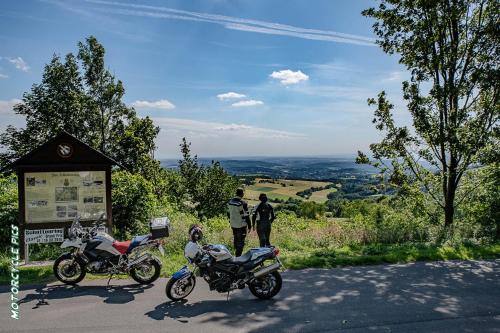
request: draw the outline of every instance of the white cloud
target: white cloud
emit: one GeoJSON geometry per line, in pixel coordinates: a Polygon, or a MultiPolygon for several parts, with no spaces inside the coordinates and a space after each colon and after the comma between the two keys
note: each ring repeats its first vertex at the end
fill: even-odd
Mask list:
{"type": "Polygon", "coordinates": [[[175,105],[169,101],[165,99],[160,99],[162,100],[154,101],[148,101],[138,100],[130,104],[134,107],[137,108],[151,108],[168,110],[176,108],[175,107],[175,105]]]}
{"type": "Polygon", "coordinates": [[[26,62],[20,57],[15,57],[17,58],[9,58],[8,61],[14,65],[19,70],[27,72],[30,68],[26,62]]]}
{"type": "Polygon", "coordinates": [[[390,73],[389,74],[386,78],[383,79],[383,81],[401,81],[404,74],[403,72],[398,71],[394,71],[390,73]]]}
{"type": "Polygon", "coordinates": [[[5,113],[9,114],[12,113],[13,115],[13,106],[18,103],[23,102],[19,99],[12,99],[10,100],[0,100],[0,114],[4,114],[5,113]]]}
{"type": "Polygon", "coordinates": [[[369,37],[326,30],[312,29],[293,26],[277,23],[213,14],[180,10],[166,7],[145,5],[128,3],[96,0],[86,0],[88,2],[102,6],[96,10],[115,14],[179,20],[209,23],[221,25],[226,29],[258,33],[275,35],[279,35],[305,39],[345,43],[368,46],[375,46],[375,39],[369,37]],[[129,8],[127,9],[121,9],[116,7],[129,8]]]}
{"type": "Polygon", "coordinates": [[[309,76],[305,74],[301,71],[300,70],[296,71],[293,71],[289,69],[285,70],[277,71],[273,71],[270,75],[270,77],[276,79],[280,80],[281,84],[287,85],[292,84],[296,84],[302,81],[307,81],[309,78],[309,76]]]}
{"type": "Polygon", "coordinates": [[[245,101],[240,101],[232,104],[233,107],[249,107],[254,106],[261,105],[265,104],[262,101],[258,100],[243,100],[245,101]]]}
{"type": "Polygon", "coordinates": [[[179,133],[190,133],[197,136],[202,135],[205,137],[237,136],[240,138],[272,138],[287,139],[303,137],[304,135],[297,133],[279,130],[258,127],[242,124],[232,124],[196,120],[176,118],[158,117],[153,117],[154,123],[159,125],[161,129],[167,132],[172,131],[179,131],[179,133]]]}
{"type": "Polygon", "coordinates": [[[10,76],[0,73],[0,79],[5,79],[9,77],[10,76]]]}
{"type": "Polygon", "coordinates": [[[218,93],[217,98],[222,101],[224,100],[231,99],[236,99],[245,98],[246,96],[247,95],[237,93],[235,92],[226,92],[228,93],[219,94],[218,93]]]}

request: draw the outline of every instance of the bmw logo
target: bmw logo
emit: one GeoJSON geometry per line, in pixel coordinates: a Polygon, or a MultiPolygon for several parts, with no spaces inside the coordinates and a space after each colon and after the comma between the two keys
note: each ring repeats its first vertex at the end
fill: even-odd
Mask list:
{"type": "Polygon", "coordinates": [[[73,149],[71,145],[66,143],[62,143],[57,146],[57,152],[60,157],[65,158],[69,158],[73,153],[73,149]]]}

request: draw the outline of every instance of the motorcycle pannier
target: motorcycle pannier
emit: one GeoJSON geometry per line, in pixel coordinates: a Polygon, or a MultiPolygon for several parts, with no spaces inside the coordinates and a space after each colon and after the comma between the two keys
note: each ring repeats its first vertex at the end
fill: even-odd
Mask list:
{"type": "Polygon", "coordinates": [[[170,222],[168,218],[169,217],[158,217],[160,218],[155,218],[151,220],[150,227],[151,234],[153,239],[165,237],[168,237],[169,235],[170,222]]]}

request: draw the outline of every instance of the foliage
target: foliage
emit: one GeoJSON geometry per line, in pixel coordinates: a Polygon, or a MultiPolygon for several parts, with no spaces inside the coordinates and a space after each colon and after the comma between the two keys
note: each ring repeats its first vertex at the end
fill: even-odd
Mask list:
{"type": "Polygon", "coordinates": [[[458,223],[455,233],[461,238],[483,240],[483,241],[500,240],[500,165],[498,163],[470,171],[464,176],[463,185],[460,191],[464,201],[457,213],[458,217],[458,223]]]}
{"type": "Polygon", "coordinates": [[[360,152],[358,162],[371,164],[390,174],[392,182],[400,186],[412,181],[417,181],[442,209],[444,213],[444,222],[447,227],[452,224],[456,207],[461,202],[456,193],[462,178],[470,166],[481,162],[486,151],[498,145],[498,124],[500,119],[499,92],[500,85],[499,72],[500,4],[497,0],[417,1],[404,0],[400,1],[383,0],[378,8],[371,8],[363,11],[363,15],[376,19],[373,29],[379,38],[377,42],[387,54],[400,54],[400,61],[411,73],[411,81],[403,81],[403,96],[413,120],[413,128],[400,127],[395,124],[392,113],[394,107],[388,100],[384,91],[375,99],[369,99],[369,105],[376,105],[374,123],[377,129],[385,133],[383,140],[370,146],[374,161],[370,161],[366,155],[360,152]],[[388,159],[392,165],[384,164],[388,159]]]}
{"type": "Polygon", "coordinates": [[[301,217],[305,217],[311,219],[316,219],[324,215],[325,211],[325,207],[324,204],[317,203],[313,201],[305,201],[300,203],[297,215],[301,217]]]}
{"type": "Polygon", "coordinates": [[[207,166],[201,165],[198,161],[197,156],[191,156],[190,145],[184,137],[180,146],[183,158],[179,162],[179,175],[171,179],[177,195],[174,199],[179,206],[195,213],[200,219],[214,217],[225,213],[227,209],[226,204],[233,195],[238,185],[237,180],[226,172],[222,167],[219,162],[212,161],[211,165],[207,166]]]}
{"type": "Polygon", "coordinates": [[[4,248],[9,246],[10,242],[11,225],[18,225],[18,205],[17,198],[18,196],[17,179],[16,175],[10,175],[5,177],[0,177],[0,248],[4,248]]]}
{"type": "Polygon", "coordinates": [[[153,191],[153,187],[150,182],[138,174],[133,174],[123,171],[119,171],[112,174],[112,192],[114,233],[117,238],[127,239],[138,234],[144,234],[149,232],[149,223],[158,206],[158,203],[153,191]]]}
{"type": "Polygon", "coordinates": [[[0,145],[4,147],[4,152],[0,153],[0,166],[3,167],[64,130],[118,161],[123,166],[133,172],[140,172],[148,178],[156,166],[152,155],[155,148],[154,140],[159,130],[149,118],[138,118],[133,108],[127,107],[122,100],[125,92],[122,82],[116,79],[104,64],[105,49],[92,35],[83,43],[79,43],[77,56],[71,53],[67,54],[63,61],[59,55],[54,55],[50,63],[45,66],[41,83],[32,85],[31,91],[24,93],[22,101],[14,107],[14,111],[26,120],[26,128],[16,128],[10,125],[0,136],[0,145]]]}

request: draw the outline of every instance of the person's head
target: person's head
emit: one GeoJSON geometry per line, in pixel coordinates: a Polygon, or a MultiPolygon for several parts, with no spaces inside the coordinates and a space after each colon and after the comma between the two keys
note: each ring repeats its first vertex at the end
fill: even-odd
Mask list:
{"type": "Polygon", "coordinates": [[[265,193],[261,193],[259,196],[259,200],[263,203],[266,203],[268,200],[267,195],[265,193]]]}
{"type": "Polygon", "coordinates": [[[203,234],[201,226],[197,224],[192,224],[194,225],[191,225],[188,232],[189,234],[190,240],[195,243],[199,241],[203,238],[203,234]]]}
{"type": "Polygon", "coordinates": [[[242,188],[238,188],[236,191],[236,196],[241,197],[241,199],[244,195],[244,192],[242,188]]]}

